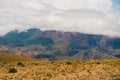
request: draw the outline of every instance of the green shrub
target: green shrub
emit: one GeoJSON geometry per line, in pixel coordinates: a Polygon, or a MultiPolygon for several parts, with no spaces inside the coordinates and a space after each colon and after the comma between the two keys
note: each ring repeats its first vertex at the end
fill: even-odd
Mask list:
{"type": "Polygon", "coordinates": [[[100,64],[100,62],[96,62],[96,64],[100,64]]]}
{"type": "Polygon", "coordinates": [[[48,72],[47,77],[51,78],[52,76],[53,75],[49,73],[48,72]]]}
{"type": "Polygon", "coordinates": [[[3,62],[3,64],[7,64],[9,62],[3,62]]]}
{"type": "Polygon", "coordinates": [[[25,65],[23,63],[19,62],[16,64],[19,66],[25,67],[25,65]]]}
{"type": "Polygon", "coordinates": [[[44,78],[42,79],[44,80],[48,80],[48,78],[46,77],[44,78]]]}
{"type": "Polygon", "coordinates": [[[73,63],[71,61],[67,61],[66,63],[67,65],[71,65],[73,63]]]}
{"type": "Polygon", "coordinates": [[[18,71],[14,68],[10,68],[8,72],[9,73],[16,73],[18,71]]]}

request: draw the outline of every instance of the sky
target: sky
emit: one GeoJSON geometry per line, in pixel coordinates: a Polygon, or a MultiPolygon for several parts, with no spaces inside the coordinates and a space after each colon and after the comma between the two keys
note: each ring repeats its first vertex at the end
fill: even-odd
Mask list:
{"type": "Polygon", "coordinates": [[[120,0],[10,0],[0,0],[0,35],[3,35],[12,30],[18,29],[16,30],[22,31],[31,28],[39,28],[42,30],[51,30],[68,31],[85,33],[94,34],[99,34],[115,36],[120,36],[120,0]]]}

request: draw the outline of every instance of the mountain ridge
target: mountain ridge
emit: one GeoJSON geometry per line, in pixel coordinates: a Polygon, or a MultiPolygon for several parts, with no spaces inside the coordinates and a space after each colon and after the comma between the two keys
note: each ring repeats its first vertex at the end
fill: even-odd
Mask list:
{"type": "Polygon", "coordinates": [[[5,51],[7,51],[16,54],[29,56],[30,57],[34,57],[39,59],[41,58],[45,58],[54,60],[59,59],[73,59],[77,60],[88,59],[110,59],[119,58],[120,53],[120,38],[118,37],[112,37],[108,36],[91,34],[87,34],[75,32],[65,32],[52,30],[40,31],[42,30],[35,28],[31,28],[33,29],[28,29],[27,31],[19,32],[15,30],[16,31],[12,31],[3,36],[0,37],[0,45],[3,46],[9,47],[9,49],[5,51]],[[77,58],[75,57],[78,56],[77,58]]]}

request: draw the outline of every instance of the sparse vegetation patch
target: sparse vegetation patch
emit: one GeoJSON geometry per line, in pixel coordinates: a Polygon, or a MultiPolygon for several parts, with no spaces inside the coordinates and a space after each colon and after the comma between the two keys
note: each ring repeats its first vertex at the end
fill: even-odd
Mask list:
{"type": "Polygon", "coordinates": [[[9,73],[17,73],[17,70],[14,68],[10,68],[8,72],[9,73]]]}

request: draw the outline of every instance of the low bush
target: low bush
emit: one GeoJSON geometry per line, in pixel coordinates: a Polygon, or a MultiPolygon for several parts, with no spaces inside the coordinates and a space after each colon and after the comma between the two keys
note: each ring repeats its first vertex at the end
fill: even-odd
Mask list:
{"type": "Polygon", "coordinates": [[[16,73],[18,71],[14,68],[10,68],[8,72],[9,73],[16,73]]]}
{"type": "Polygon", "coordinates": [[[16,64],[19,66],[25,67],[25,65],[23,63],[19,62],[16,64]]]}

